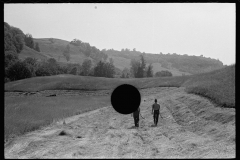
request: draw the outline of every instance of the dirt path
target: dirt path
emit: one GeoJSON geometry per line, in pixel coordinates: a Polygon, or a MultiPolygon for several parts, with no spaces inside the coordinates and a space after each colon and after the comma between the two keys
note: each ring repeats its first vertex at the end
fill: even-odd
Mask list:
{"type": "Polygon", "coordinates": [[[66,124],[59,122],[40,130],[32,132],[18,138],[9,145],[5,147],[5,158],[234,158],[236,150],[235,147],[235,109],[225,109],[217,108],[208,100],[199,96],[185,93],[183,88],[169,88],[159,88],[145,89],[141,91],[142,96],[141,113],[145,119],[140,118],[140,126],[137,130],[134,126],[133,118],[129,115],[122,115],[118,113],[111,107],[107,107],[65,119],[66,124]],[[153,118],[151,112],[151,106],[155,97],[159,99],[161,106],[161,114],[163,118],[159,117],[159,122],[157,127],[153,127],[153,118]],[[64,130],[65,135],[58,135],[64,130]]]}

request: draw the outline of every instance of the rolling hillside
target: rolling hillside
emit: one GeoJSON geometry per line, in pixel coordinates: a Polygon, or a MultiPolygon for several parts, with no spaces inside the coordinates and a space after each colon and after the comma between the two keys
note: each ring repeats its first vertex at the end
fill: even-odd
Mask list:
{"type": "Polygon", "coordinates": [[[22,59],[26,59],[27,57],[31,57],[36,59],[39,60],[43,60],[51,57],[43,53],[39,52],[36,51],[24,45],[23,49],[19,55],[19,58],[22,59]]]}
{"type": "Polygon", "coordinates": [[[41,53],[43,53],[43,54],[56,59],[56,60],[60,62],[71,63],[82,63],[87,57],[82,54],[79,53],[79,48],[72,45],[67,41],[58,39],[45,38],[43,39],[34,39],[35,44],[37,41],[39,44],[40,50],[41,48],[41,53]],[[70,46],[70,55],[71,57],[69,61],[68,62],[64,56],[63,57],[63,52],[65,48],[69,43],[70,46]]]}
{"type": "Polygon", "coordinates": [[[189,75],[194,74],[207,72],[222,68],[223,67],[223,63],[217,60],[203,57],[199,56],[194,56],[171,54],[155,54],[142,53],[138,51],[129,51],[131,50],[123,51],[117,51],[112,49],[108,50],[103,50],[101,51],[95,47],[83,42],[78,46],[74,45],[68,41],[52,38],[40,38],[38,39],[34,39],[34,43],[38,42],[41,52],[41,53],[36,52],[32,50],[32,55],[30,49],[25,47],[20,54],[20,58],[32,57],[40,59],[44,57],[50,58],[50,57],[54,58],[58,61],[64,63],[82,63],[86,58],[91,59],[95,64],[99,60],[106,58],[108,61],[111,57],[114,61],[114,64],[117,69],[122,71],[125,67],[126,68],[130,69],[130,63],[132,59],[139,60],[139,55],[144,54],[146,61],[147,65],[152,64],[153,66],[153,72],[154,74],[159,71],[166,70],[172,72],[173,76],[189,75]],[[70,49],[69,53],[71,58],[68,62],[63,55],[63,53],[67,45],[69,45],[70,49]]]}
{"type": "Polygon", "coordinates": [[[147,64],[153,64],[153,72],[156,73],[157,71],[166,70],[172,72],[173,76],[186,75],[196,74],[201,73],[207,72],[222,68],[223,67],[223,63],[217,60],[200,56],[190,56],[186,55],[170,54],[159,54],[142,53],[138,51],[128,51],[130,50],[121,51],[111,50],[106,50],[103,52],[112,57],[115,63],[113,64],[117,65],[123,61],[125,60],[124,64],[120,67],[124,66],[129,67],[130,65],[130,60],[132,59],[139,60],[139,55],[144,54],[145,59],[147,64]],[[126,61],[128,60],[129,62],[126,61]],[[125,64],[127,63],[128,65],[125,64]]]}
{"type": "Polygon", "coordinates": [[[170,77],[158,78],[129,78],[125,79],[117,78],[90,77],[86,76],[65,75],[61,75],[30,78],[11,82],[5,83],[5,91],[14,91],[33,92],[47,90],[112,90],[116,87],[122,84],[130,84],[140,89],[146,88],[157,87],[185,87],[187,92],[201,95],[211,99],[217,103],[227,106],[231,107],[235,106],[235,64],[215,71],[195,75],[183,76],[170,77]]]}

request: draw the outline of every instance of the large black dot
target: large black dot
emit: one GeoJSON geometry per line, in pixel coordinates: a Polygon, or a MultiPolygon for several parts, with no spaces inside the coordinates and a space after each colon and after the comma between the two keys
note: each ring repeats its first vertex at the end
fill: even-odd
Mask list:
{"type": "Polygon", "coordinates": [[[128,114],[132,113],[137,110],[137,109],[140,105],[141,101],[141,97],[140,93],[137,88],[131,85],[127,84],[123,84],[114,89],[114,90],[111,95],[111,103],[114,109],[118,112],[122,114],[128,114]]]}

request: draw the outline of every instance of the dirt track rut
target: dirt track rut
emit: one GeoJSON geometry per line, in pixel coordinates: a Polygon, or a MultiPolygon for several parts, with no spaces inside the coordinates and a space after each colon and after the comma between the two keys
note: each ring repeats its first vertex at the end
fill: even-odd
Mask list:
{"type": "Polygon", "coordinates": [[[142,98],[142,102],[140,107],[142,115],[145,119],[140,118],[140,126],[138,129],[134,128],[134,122],[131,115],[122,115],[118,113],[111,107],[107,107],[72,117],[67,118],[65,126],[62,122],[57,122],[43,129],[29,133],[16,139],[12,143],[5,147],[5,158],[234,158],[236,150],[235,147],[235,109],[224,109],[219,107],[215,107],[209,100],[196,95],[186,93],[183,88],[166,88],[154,88],[141,90],[142,98]],[[156,97],[161,106],[159,121],[158,126],[153,126],[153,118],[151,112],[151,105],[156,97]],[[65,135],[58,135],[64,130],[65,135]]]}

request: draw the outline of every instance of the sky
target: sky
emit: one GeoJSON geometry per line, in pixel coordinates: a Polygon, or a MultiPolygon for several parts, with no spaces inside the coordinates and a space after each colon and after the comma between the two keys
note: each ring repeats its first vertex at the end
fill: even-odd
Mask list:
{"type": "Polygon", "coordinates": [[[33,38],[55,38],[70,41],[76,38],[84,42],[87,42],[101,50],[105,48],[119,50],[126,48],[133,50],[133,48],[141,52],[159,54],[161,51],[163,54],[174,53],[182,55],[184,54],[208,57],[220,60],[225,65],[235,64],[236,58],[236,9],[235,3],[141,3],[85,3],[73,4],[69,3],[55,4],[4,4],[4,21],[10,25],[21,29],[25,34],[28,33],[32,34],[33,38]]]}

